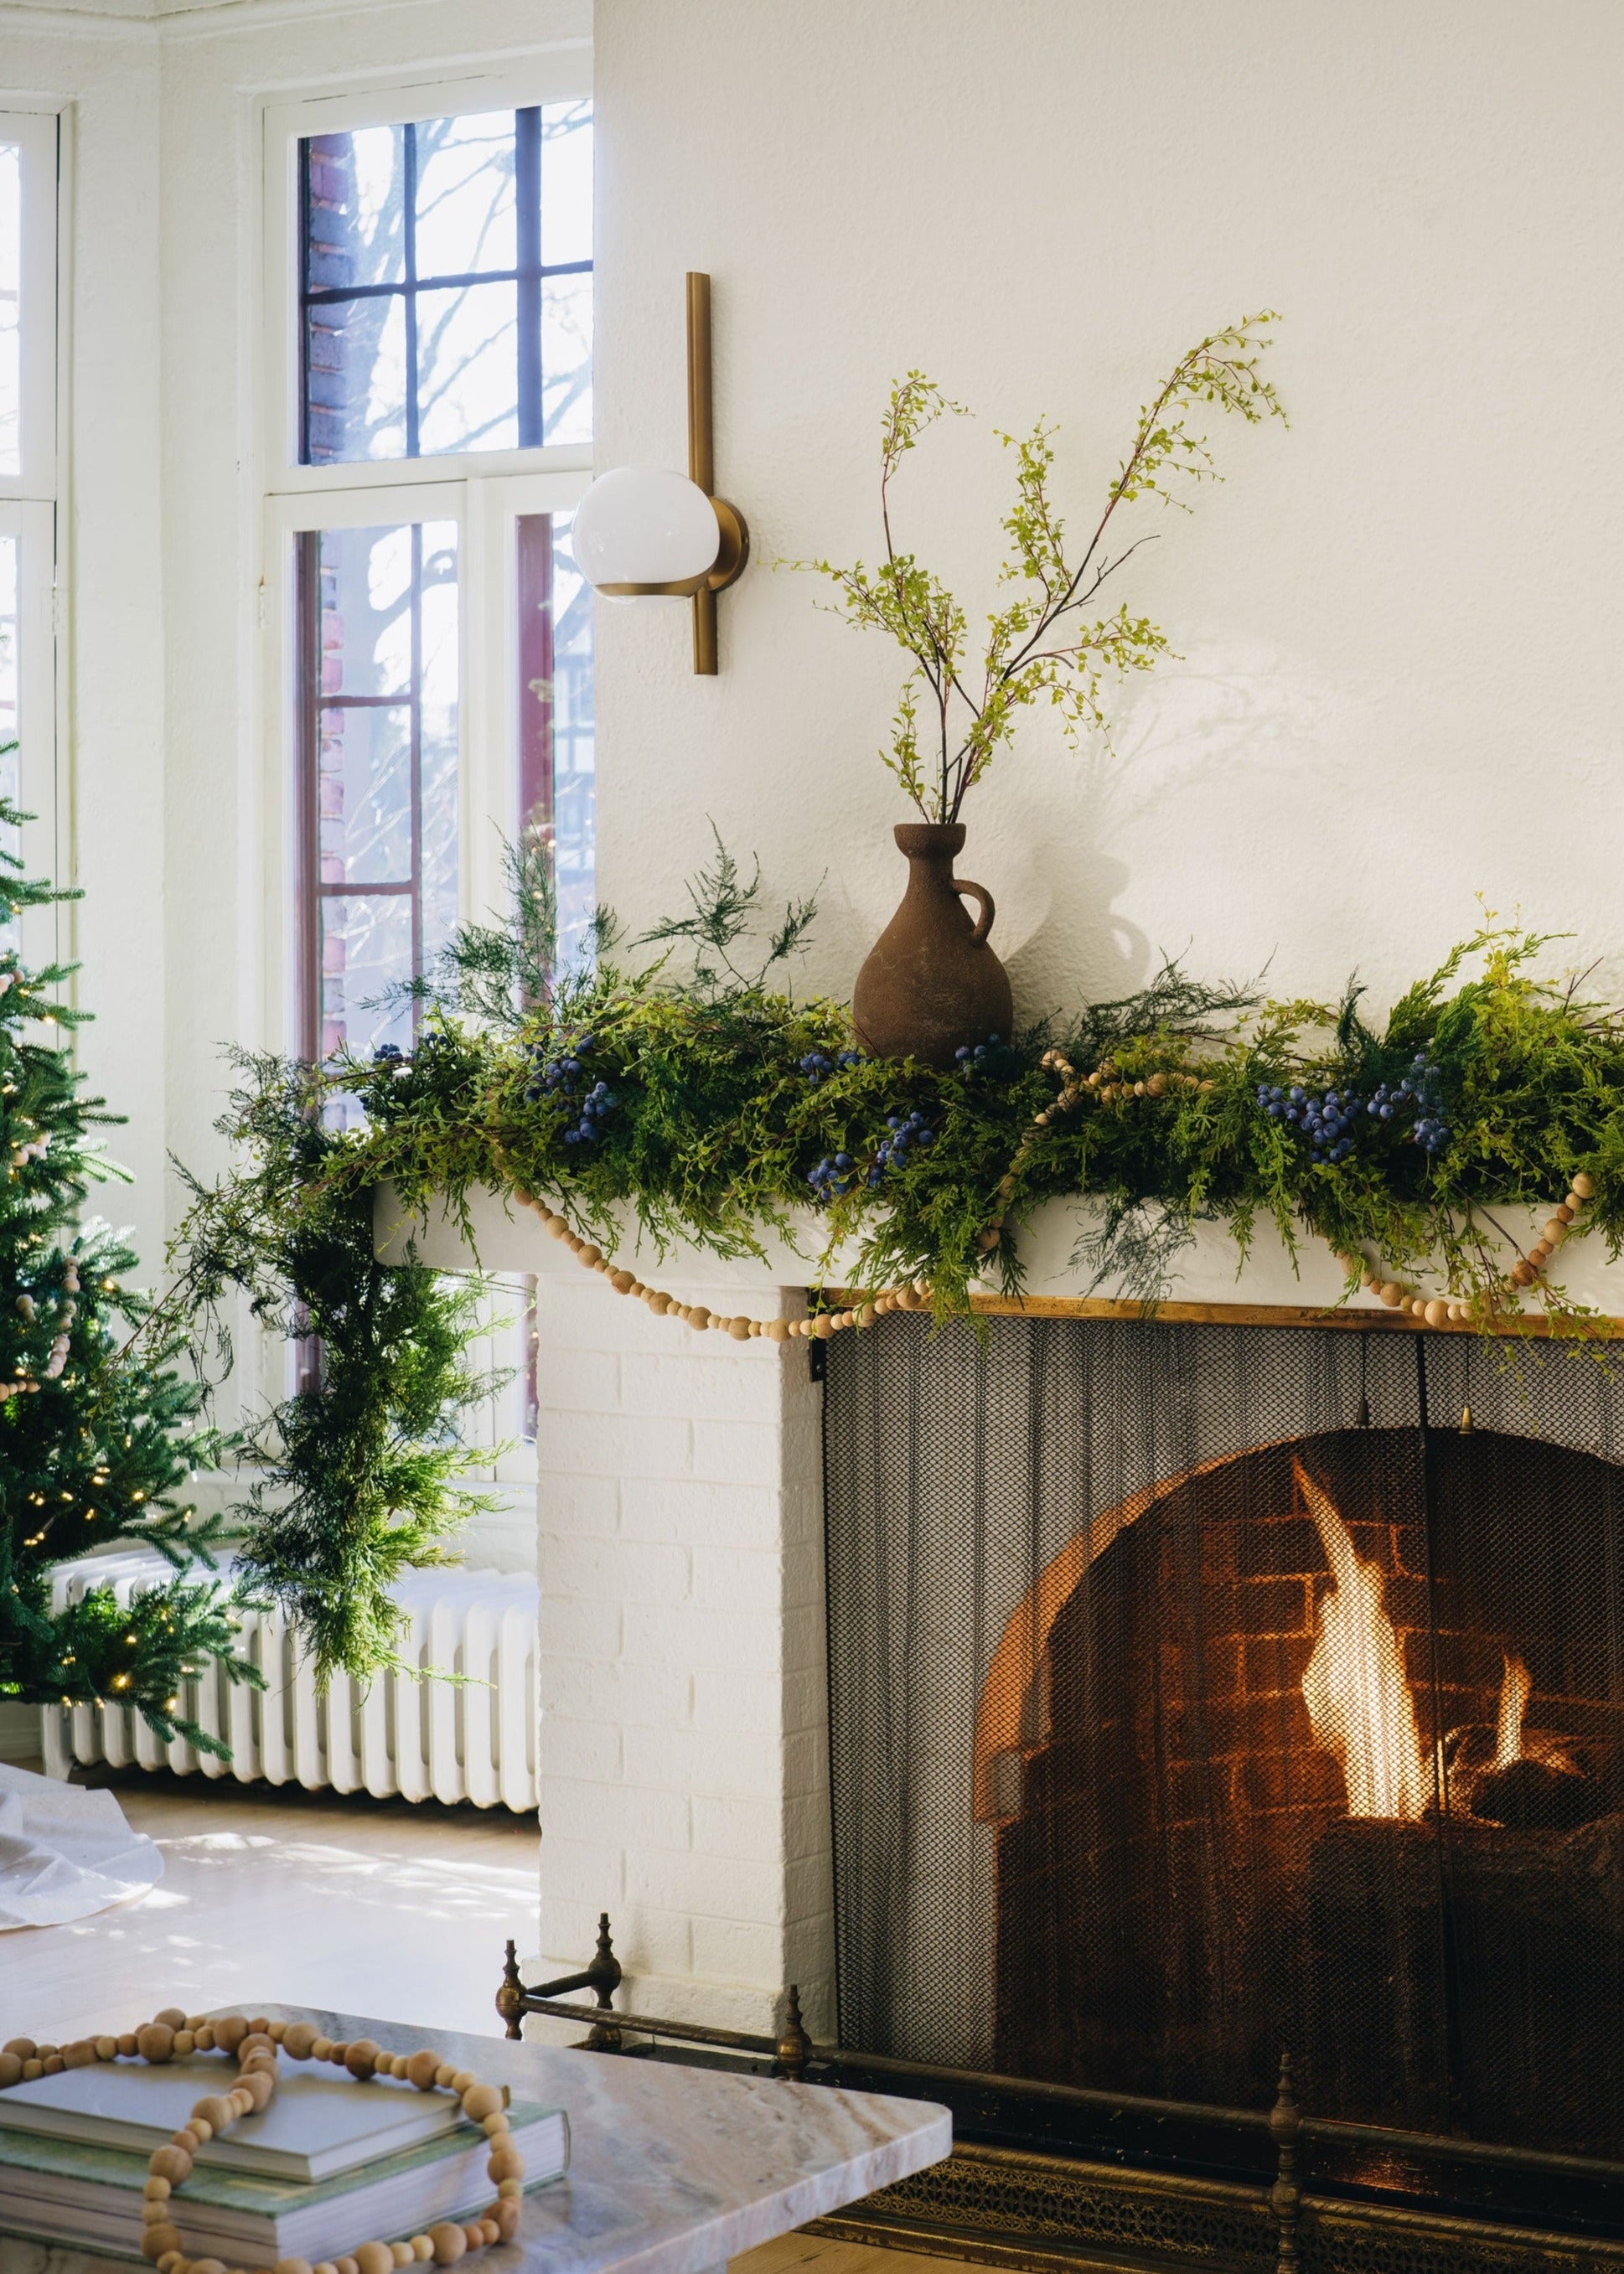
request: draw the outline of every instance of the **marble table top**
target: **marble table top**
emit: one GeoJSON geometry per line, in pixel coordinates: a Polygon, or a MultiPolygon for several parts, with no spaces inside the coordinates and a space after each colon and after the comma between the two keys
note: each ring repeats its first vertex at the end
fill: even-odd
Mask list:
{"type": "MultiPolygon", "coordinates": [[[[479,2274],[707,2274],[730,2258],[945,2157],[952,2144],[949,2111],[926,2102],[478,2036],[416,2029],[368,2018],[253,2002],[230,2009],[312,2022],[337,2041],[366,2036],[391,2052],[427,2046],[526,2100],[568,2110],[572,2136],[571,2168],[564,2180],[529,2193],[517,2240],[490,2248],[468,2263],[479,2274]]],[[[0,2234],[0,2274],[129,2274],[131,2262],[0,2234]]]]}

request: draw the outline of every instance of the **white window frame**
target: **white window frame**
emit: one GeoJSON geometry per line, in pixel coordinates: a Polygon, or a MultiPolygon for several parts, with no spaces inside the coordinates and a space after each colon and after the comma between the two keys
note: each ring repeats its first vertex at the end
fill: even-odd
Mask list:
{"type": "MultiPolygon", "coordinates": [[[[63,535],[57,502],[64,492],[65,370],[62,335],[67,299],[62,260],[67,239],[67,184],[71,136],[67,115],[0,94],[0,141],[21,149],[22,211],[20,463],[17,474],[0,474],[0,532],[19,543],[19,803],[34,817],[22,832],[21,853],[27,873],[69,884],[74,862],[65,823],[69,801],[60,793],[57,772],[65,682],[62,664],[63,535]]],[[[69,960],[72,950],[71,911],[58,904],[27,912],[21,926],[21,953],[32,964],[69,960]]]]}
{"type": "MultiPolygon", "coordinates": [[[[442,519],[458,525],[459,909],[465,921],[502,909],[507,898],[502,840],[517,834],[519,719],[515,523],[521,515],[571,512],[592,479],[591,443],[306,466],[298,463],[298,142],[305,137],[402,121],[578,100],[592,94],[590,52],[580,47],[537,56],[515,70],[398,81],[261,104],[263,198],[261,390],[262,744],[265,753],[265,1029],[274,1047],[291,1051],[298,1037],[298,631],[294,538],[303,531],[442,519]]],[[[489,1413],[488,1437],[514,1445],[487,1473],[519,1488],[534,1487],[533,1453],[518,1442],[522,1379],[517,1379],[489,1413]]],[[[492,1332],[482,1363],[515,1362],[518,1337],[492,1332]]]]}
{"type": "Polygon", "coordinates": [[[303,138],[419,119],[585,99],[592,92],[590,58],[584,50],[566,49],[534,59],[518,72],[404,82],[262,106],[264,165],[263,460],[268,493],[397,486],[415,479],[442,480],[453,471],[459,475],[591,470],[591,442],[309,466],[298,463],[298,142],[303,138]]]}

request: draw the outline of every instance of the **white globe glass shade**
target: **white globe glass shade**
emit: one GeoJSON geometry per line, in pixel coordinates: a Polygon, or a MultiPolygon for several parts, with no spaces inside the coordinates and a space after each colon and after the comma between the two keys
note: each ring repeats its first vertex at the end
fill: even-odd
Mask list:
{"type": "Polygon", "coordinates": [[[631,466],[611,470],[595,479],[577,508],[571,534],[575,561],[590,584],[611,598],[653,597],[635,588],[675,586],[689,592],[696,589],[716,561],[721,537],[715,510],[703,490],[683,475],[666,469],[631,466]]]}

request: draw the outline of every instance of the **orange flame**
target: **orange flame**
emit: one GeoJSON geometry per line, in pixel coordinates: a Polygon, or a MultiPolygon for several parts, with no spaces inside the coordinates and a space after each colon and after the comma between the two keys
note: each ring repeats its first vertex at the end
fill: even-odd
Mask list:
{"type": "Polygon", "coordinates": [[[1398,1635],[1384,1608],[1384,1580],[1379,1566],[1361,1561],[1340,1510],[1299,1463],[1294,1462],[1295,1482],[1320,1535],[1336,1585],[1321,1603],[1318,1638],[1301,1684],[1315,1736],[1337,1759],[1343,1771],[1350,1817],[1419,1820],[1433,1796],[1413,1700],[1403,1669],[1398,1635]]]}
{"type": "Polygon", "coordinates": [[[1495,1768],[1506,1769],[1523,1757],[1522,1724],[1532,1686],[1529,1672],[1522,1659],[1506,1654],[1499,1708],[1495,1768]]]}

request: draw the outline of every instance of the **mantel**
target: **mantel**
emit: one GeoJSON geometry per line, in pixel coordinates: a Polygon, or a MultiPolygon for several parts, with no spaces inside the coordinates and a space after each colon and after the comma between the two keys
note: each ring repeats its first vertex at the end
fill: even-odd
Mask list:
{"type": "MultiPolygon", "coordinates": [[[[1295,1259],[1270,1224],[1261,1223],[1243,1263],[1222,1226],[1200,1227],[1156,1314],[1165,1321],[1413,1329],[1416,1323],[1363,1292],[1343,1302],[1341,1272],[1321,1239],[1305,1231],[1295,1259]]],[[[388,1184],[379,1188],[374,1208],[375,1251],[387,1262],[414,1259],[444,1271],[482,1269],[568,1280],[580,1277],[579,1265],[533,1217],[489,1188],[469,1195],[472,1243],[448,1209],[414,1217],[388,1184]]],[[[739,1299],[771,1300],[782,1289],[841,1284],[853,1272],[854,1249],[824,1259],[821,1220],[810,1209],[798,1220],[794,1245],[768,1231],[760,1257],[723,1258],[695,1244],[674,1244],[661,1255],[627,1210],[617,1258],[656,1283],[686,1291],[727,1288],[739,1299]]],[[[1060,1200],[1039,1208],[1019,1236],[1027,1283],[1022,1298],[1011,1300],[990,1286],[972,1298],[978,1314],[1137,1318],[1144,1308],[1135,1297],[1096,1291],[1073,1254],[1088,1222],[1085,1204],[1060,1200]]],[[[1577,1241],[1564,1257],[1561,1283],[1569,1299],[1598,1313],[1606,1334],[1624,1333],[1624,1261],[1610,1265],[1599,1239],[1577,1241]]],[[[1538,1216],[1505,1211],[1504,1221],[1529,1244],[1537,1236],[1538,1216]]],[[[1522,1328],[1544,1332],[1544,1322],[1531,1307],[1522,1328]]],[[[1441,1330],[1472,1333],[1469,1325],[1441,1330]]]]}

